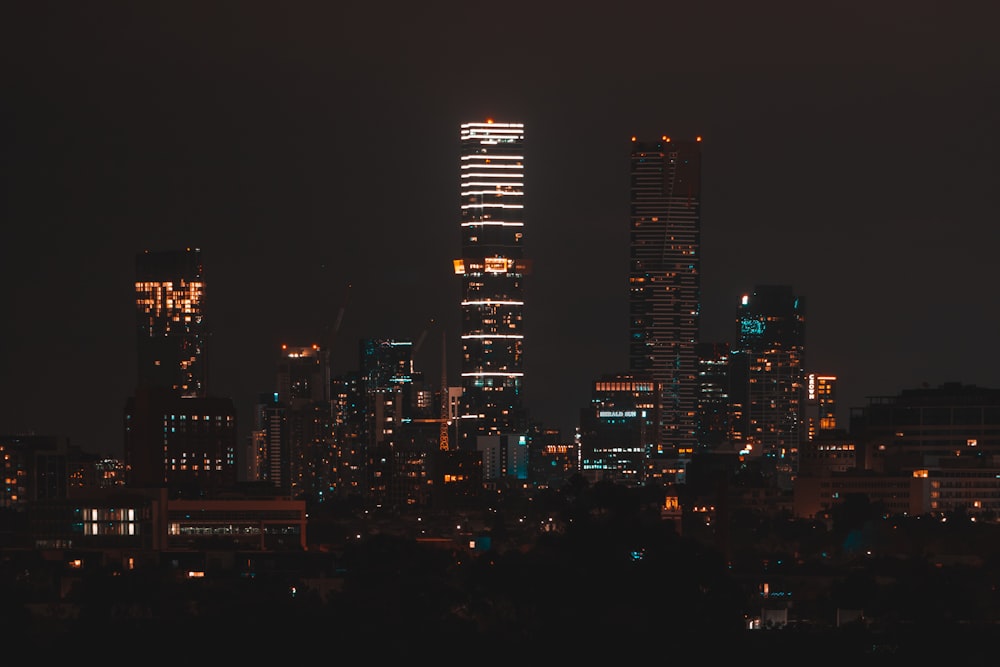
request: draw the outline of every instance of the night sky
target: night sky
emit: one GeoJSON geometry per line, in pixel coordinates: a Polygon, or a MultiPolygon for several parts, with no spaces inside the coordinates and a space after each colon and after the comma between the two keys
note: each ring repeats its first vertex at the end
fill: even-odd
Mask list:
{"type": "Polygon", "coordinates": [[[210,393],[236,399],[246,437],[254,396],[273,390],[279,344],[331,343],[335,374],[358,369],[358,339],[385,336],[421,339],[415,366],[439,383],[444,335],[449,384],[459,383],[459,283],[450,263],[460,252],[458,177],[459,125],[488,118],[526,124],[526,253],[535,264],[526,286],[525,393],[532,416],[570,436],[596,376],[627,370],[628,157],[631,137],[703,137],[702,340],[732,340],[739,296],[759,284],[789,284],[807,300],[807,370],[838,375],[841,419],[872,396],[954,381],[1000,388],[1000,314],[994,294],[1000,215],[1000,4],[992,2],[770,2],[461,3],[453,2],[243,2],[14,2],[0,10],[3,61],[0,277],[5,288],[0,327],[0,433],[59,435],[92,452],[120,454],[122,409],[135,388],[134,261],[142,249],[202,248],[212,342],[210,393]]]}

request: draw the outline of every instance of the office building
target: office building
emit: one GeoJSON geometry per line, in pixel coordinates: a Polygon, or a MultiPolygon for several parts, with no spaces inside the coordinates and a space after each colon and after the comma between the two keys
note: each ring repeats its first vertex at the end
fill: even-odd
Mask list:
{"type": "Polygon", "coordinates": [[[737,342],[732,346],[731,357],[733,403],[741,419],[733,423],[735,438],[750,457],[761,457],[767,462],[765,469],[788,481],[795,473],[799,446],[804,436],[802,424],[805,373],[805,298],[795,294],[790,285],[764,285],[743,296],[737,310],[737,342]]]}
{"type": "Polygon", "coordinates": [[[864,468],[888,473],[945,466],[958,467],[983,467],[1000,465],[1000,389],[950,382],[934,387],[926,386],[904,390],[895,396],[873,396],[866,407],[852,408],[850,418],[850,433],[856,437],[860,450],[859,463],[864,468]]]}
{"type": "Polygon", "coordinates": [[[173,497],[206,498],[231,489],[237,481],[236,453],[237,445],[237,416],[233,401],[229,398],[212,396],[187,398],[161,390],[141,389],[127,400],[125,411],[125,449],[129,487],[169,487],[173,497]]]}
{"type": "Polygon", "coordinates": [[[729,364],[730,344],[726,342],[701,342],[697,345],[698,373],[696,428],[699,449],[711,452],[729,443],[731,435],[730,423],[731,417],[730,385],[731,381],[729,364]]]}
{"type": "Polygon", "coordinates": [[[665,454],[672,457],[689,458],[697,444],[696,422],[698,374],[696,345],[699,339],[700,294],[701,140],[679,141],[664,136],[652,141],[632,140],[630,180],[629,347],[629,372],[649,375],[660,385],[663,394],[659,444],[665,454]]]}
{"type": "Polygon", "coordinates": [[[650,458],[658,458],[657,441],[661,419],[662,390],[652,377],[621,374],[604,376],[593,382],[591,404],[581,411],[579,437],[582,474],[591,482],[608,481],[629,485],[643,484],[650,475],[650,458]]]}
{"type": "Polygon", "coordinates": [[[463,392],[459,430],[459,447],[475,452],[477,436],[525,432],[527,422],[523,406],[523,337],[524,279],[530,268],[523,251],[524,229],[524,126],[519,123],[501,123],[490,121],[463,124],[461,128],[460,159],[460,223],[463,255],[454,261],[454,272],[461,277],[461,372],[463,392]]]}

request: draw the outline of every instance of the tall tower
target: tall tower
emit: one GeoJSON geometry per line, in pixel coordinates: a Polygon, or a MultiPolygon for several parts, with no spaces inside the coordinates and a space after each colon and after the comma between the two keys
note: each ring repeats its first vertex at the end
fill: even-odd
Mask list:
{"type": "Polygon", "coordinates": [[[332,456],[333,442],[332,408],[330,401],[331,378],[329,368],[329,352],[316,344],[309,346],[290,346],[282,344],[277,367],[277,405],[265,406],[266,416],[280,415],[284,417],[284,439],[278,459],[282,475],[269,481],[295,496],[308,494],[317,501],[323,502],[334,485],[332,456]]]}
{"type": "Polygon", "coordinates": [[[135,298],[137,331],[138,383],[135,394],[127,400],[124,413],[124,448],[129,486],[142,487],[167,487],[174,497],[205,497],[231,489],[236,480],[237,415],[232,398],[212,396],[208,391],[206,352],[207,333],[204,317],[205,288],[200,250],[189,248],[181,250],[147,251],[136,255],[135,298]]]}
{"type": "Polygon", "coordinates": [[[187,248],[183,250],[146,251],[136,256],[135,290],[137,321],[138,387],[167,389],[174,394],[187,397],[207,395],[207,377],[206,354],[207,333],[203,317],[205,290],[200,249],[187,248]]]}
{"type": "Polygon", "coordinates": [[[699,339],[700,315],[700,254],[701,140],[674,141],[665,135],[656,141],[637,141],[633,136],[630,169],[629,370],[635,374],[649,375],[662,387],[662,417],[656,454],[689,457],[697,443],[696,428],[698,356],[696,346],[699,339]]]}
{"type": "Polygon", "coordinates": [[[522,403],[523,359],[523,281],[530,268],[523,255],[524,209],[524,127],[519,123],[487,122],[461,124],[460,221],[462,240],[462,256],[454,261],[454,271],[462,278],[461,323],[462,355],[461,373],[463,390],[458,447],[475,452],[476,437],[523,431],[527,422],[522,403]]]}
{"type": "Polygon", "coordinates": [[[738,330],[730,361],[733,383],[734,404],[741,413],[740,423],[734,423],[735,434],[752,456],[762,456],[781,478],[795,474],[799,444],[804,435],[802,423],[805,341],[805,298],[794,294],[792,286],[782,285],[756,286],[752,294],[743,296],[737,312],[738,330]]]}

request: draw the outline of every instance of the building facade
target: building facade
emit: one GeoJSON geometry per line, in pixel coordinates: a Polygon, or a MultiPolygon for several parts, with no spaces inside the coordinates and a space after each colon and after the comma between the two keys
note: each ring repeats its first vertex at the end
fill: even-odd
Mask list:
{"type": "Polygon", "coordinates": [[[461,372],[463,393],[457,446],[474,452],[478,436],[522,432],[526,430],[526,417],[523,405],[523,341],[524,279],[530,269],[524,255],[524,125],[519,123],[500,123],[489,121],[462,124],[461,128],[460,217],[462,256],[454,261],[454,272],[461,277],[461,372]]]}
{"type": "Polygon", "coordinates": [[[798,449],[806,433],[802,425],[805,375],[805,298],[795,294],[790,285],[765,285],[756,287],[752,293],[743,296],[737,310],[737,339],[730,357],[734,411],[739,414],[739,422],[734,421],[735,438],[750,457],[761,457],[767,464],[766,469],[786,479],[793,477],[796,471],[798,449]]]}
{"type": "Polygon", "coordinates": [[[659,426],[661,422],[661,406],[662,392],[659,385],[651,376],[617,375],[605,375],[593,382],[591,404],[580,412],[580,442],[581,472],[589,481],[610,481],[627,485],[638,485],[646,482],[651,470],[651,460],[656,457],[659,426]]]}
{"type": "Polygon", "coordinates": [[[138,364],[138,379],[135,394],[127,399],[123,422],[126,483],[134,487],[169,487],[174,497],[204,497],[227,490],[237,481],[237,416],[232,398],[211,395],[208,384],[208,333],[205,316],[206,286],[200,249],[188,248],[181,250],[144,251],[136,256],[134,281],[138,364]]]}
{"type": "Polygon", "coordinates": [[[731,388],[731,381],[729,361],[731,345],[727,342],[703,342],[698,343],[698,380],[696,426],[699,450],[713,451],[729,443],[731,438],[731,429],[730,424],[732,415],[730,398],[731,388]]]}
{"type": "Polygon", "coordinates": [[[136,255],[135,291],[137,322],[138,386],[166,388],[182,396],[203,396],[207,394],[206,344],[208,339],[204,316],[205,283],[200,249],[188,248],[183,250],[147,251],[136,255]]]}
{"type": "Polygon", "coordinates": [[[837,377],[832,375],[825,375],[810,372],[806,374],[804,384],[805,394],[803,404],[803,423],[806,429],[805,440],[812,441],[818,438],[823,431],[832,431],[837,429],[837,408],[836,395],[837,377]]]}
{"type": "Polygon", "coordinates": [[[700,296],[701,148],[700,137],[692,141],[674,141],[665,136],[651,141],[632,140],[630,178],[629,349],[629,372],[651,375],[661,387],[663,397],[658,443],[668,457],[688,456],[697,445],[696,421],[698,374],[696,345],[699,338],[700,316],[700,296]]]}
{"type": "Polygon", "coordinates": [[[850,431],[857,437],[864,468],[888,473],[935,467],[947,463],[972,467],[995,464],[1000,461],[1000,390],[958,383],[945,383],[936,387],[923,387],[904,390],[895,396],[869,397],[869,404],[862,408],[851,408],[850,431]]]}

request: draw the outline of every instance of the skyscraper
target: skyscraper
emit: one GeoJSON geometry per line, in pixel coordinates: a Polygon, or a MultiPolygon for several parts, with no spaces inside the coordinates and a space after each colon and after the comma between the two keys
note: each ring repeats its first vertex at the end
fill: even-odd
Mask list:
{"type": "Polygon", "coordinates": [[[205,287],[200,249],[188,248],[182,250],[146,251],[136,256],[135,290],[137,323],[138,386],[162,388],[181,396],[204,396],[207,392],[206,342],[207,334],[203,317],[205,287]]]}
{"type": "Polygon", "coordinates": [[[805,352],[805,298],[794,294],[791,285],[765,285],[756,287],[752,294],[743,296],[737,312],[738,331],[731,358],[733,403],[741,417],[734,425],[734,437],[742,442],[751,455],[764,457],[780,478],[795,473],[801,431],[805,352]]]}
{"type": "Polygon", "coordinates": [[[316,344],[309,346],[290,346],[282,344],[277,367],[277,400],[284,413],[277,413],[274,406],[267,406],[264,416],[271,418],[283,414],[285,439],[279,459],[284,475],[280,478],[295,497],[305,494],[319,502],[325,500],[333,486],[332,459],[333,440],[330,396],[331,380],[329,365],[329,351],[316,344]]]}
{"type": "Polygon", "coordinates": [[[523,280],[530,267],[523,254],[524,214],[524,129],[521,123],[500,123],[489,121],[461,125],[460,214],[462,257],[454,261],[454,271],[462,278],[461,371],[463,393],[459,429],[459,448],[475,451],[477,436],[505,434],[525,430],[526,419],[522,403],[523,361],[523,280]]]}
{"type": "Polygon", "coordinates": [[[696,426],[698,357],[696,347],[699,339],[700,301],[701,137],[693,141],[674,141],[664,136],[654,141],[637,141],[633,136],[630,168],[629,369],[631,373],[651,376],[661,387],[663,394],[661,423],[656,454],[685,458],[692,453],[697,443],[696,426]]]}
{"type": "Polygon", "coordinates": [[[175,497],[203,497],[230,489],[236,480],[236,448],[237,434],[236,411],[231,398],[211,396],[208,391],[207,354],[207,333],[204,317],[205,286],[200,249],[187,248],[182,250],[146,251],[136,256],[135,295],[138,365],[138,383],[135,394],[127,400],[124,413],[124,448],[129,485],[143,487],[167,486],[175,497]]]}

